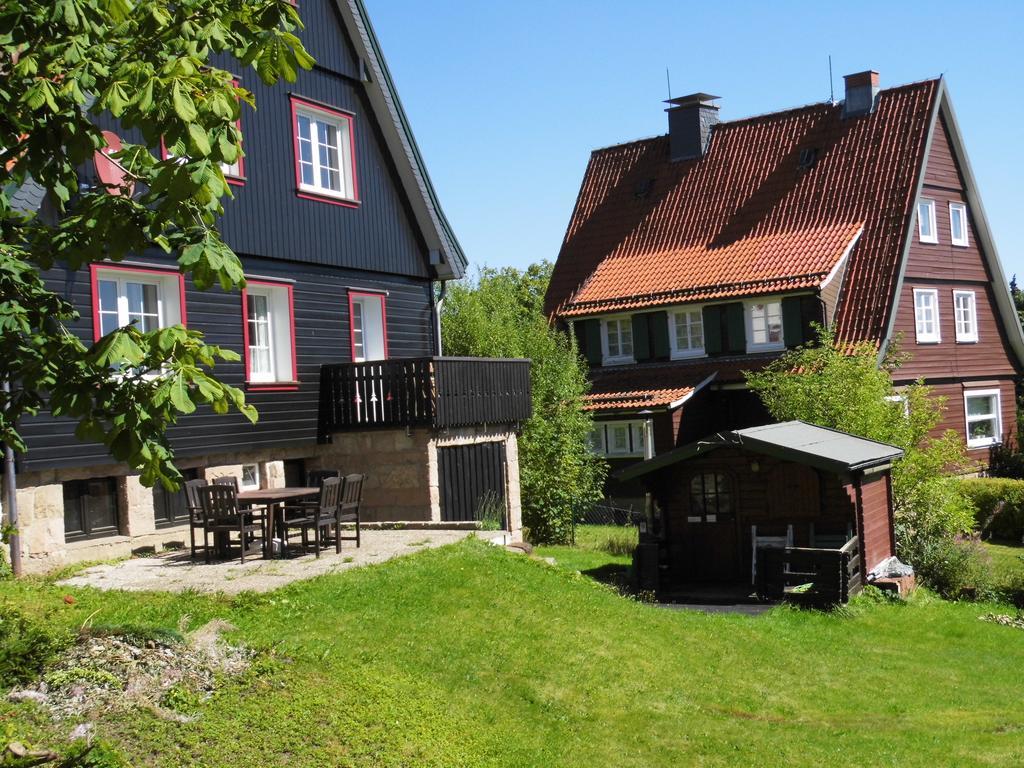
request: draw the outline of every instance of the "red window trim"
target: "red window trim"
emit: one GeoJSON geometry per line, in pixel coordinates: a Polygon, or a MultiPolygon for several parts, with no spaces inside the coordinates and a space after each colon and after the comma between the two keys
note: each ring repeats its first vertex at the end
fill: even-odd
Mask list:
{"type": "MultiPolygon", "coordinates": [[[[238,175],[224,173],[226,183],[236,186],[245,186],[247,179],[245,172],[245,159],[244,155],[240,155],[238,161],[238,175]]],[[[160,141],[161,155],[161,159],[165,160],[169,159],[169,154],[162,136],[160,141]]],[[[241,113],[235,124],[241,138],[241,143],[244,143],[244,137],[241,137],[242,132],[241,113]]],[[[231,82],[234,87],[238,87],[240,83],[237,78],[233,78],[231,82]]]]}
{"type": "Polygon", "coordinates": [[[293,136],[293,157],[297,197],[352,208],[360,207],[356,144],[355,129],[355,114],[327,106],[313,100],[290,94],[291,123],[293,136]],[[300,161],[299,140],[297,130],[297,104],[349,121],[349,129],[352,169],[353,199],[345,199],[302,189],[300,161]]]}
{"type": "Polygon", "coordinates": [[[354,341],[354,326],[352,322],[354,299],[363,297],[370,298],[375,298],[379,300],[381,304],[382,326],[384,353],[384,359],[389,359],[388,335],[387,330],[387,296],[386,292],[379,292],[368,290],[348,290],[348,297],[349,320],[350,334],[350,359],[355,362],[354,341]]]}
{"type": "Polygon", "coordinates": [[[155,274],[165,278],[170,274],[175,274],[178,280],[180,312],[180,324],[187,327],[187,316],[185,294],[184,276],[181,272],[173,273],[166,269],[160,269],[120,265],[101,262],[90,264],[90,287],[92,304],[93,332],[94,343],[102,338],[101,330],[98,283],[98,271],[118,271],[147,274],[155,274]]]}
{"type": "Polygon", "coordinates": [[[291,371],[292,377],[290,382],[252,382],[250,378],[250,362],[247,300],[248,292],[244,287],[241,291],[241,297],[244,371],[246,383],[246,389],[250,391],[294,391],[298,389],[297,364],[297,350],[295,342],[295,324],[293,286],[291,283],[266,280],[247,279],[247,285],[261,285],[286,289],[288,306],[289,328],[291,343],[291,371]]]}

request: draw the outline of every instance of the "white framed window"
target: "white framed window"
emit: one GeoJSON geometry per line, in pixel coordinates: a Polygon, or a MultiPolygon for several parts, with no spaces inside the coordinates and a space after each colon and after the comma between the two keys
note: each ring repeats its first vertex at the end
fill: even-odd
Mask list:
{"type": "Polygon", "coordinates": [[[143,333],[185,323],[183,281],[181,275],[175,272],[94,265],[92,271],[92,279],[94,303],[94,338],[97,340],[118,328],[133,324],[143,333]]]}
{"type": "Polygon", "coordinates": [[[978,341],[978,329],[976,307],[976,296],[974,291],[953,291],[956,342],[969,343],[978,341]]]}
{"type": "Polygon", "coordinates": [[[355,162],[353,148],[354,119],[352,115],[309,103],[293,97],[292,106],[295,137],[296,171],[297,183],[300,191],[354,203],[358,198],[355,162]]]}
{"type": "Polygon", "coordinates": [[[993,445],[1001,441],[1001,424],[1000,393],[998,389],[964,391],[964,401],[968,448],[978,448],[993,445]]]}
{"type": "Polygon", "coordinates": [[[703,319],[702,308],[697,307],[677,310],[670,314],[669,319],[670,326],[669,331],[672,358],[680,358],[701,356],[705,354],[704,345],[703,319]]]}
{"type": "Polygon", "coordinates": [[[919,238],[922,243],[938,243],[936,219],[935,201],[922,199],[918,204],[917,212],[919,231],[919,238]]]}
{"type": "Polygon", "coordinates": [[[625,317],[602,319],[602,330],[603,364],[624,363],[633,362],[633,341],[631,317],[625,317]]]}
{"type": "Polygon", "coordinates": [[[953,202],[949,203],[951,243],[955,246],[966,247],[969,243],[967,212],[966,204],[959,202],[953,202]]]}
{"type": "Polygon", "coordinates": [[[884,400],[893,404],[894,408],[898,408],[902,412],[904,416],[909,416],[910,412],[909,398],[904,394],[895,394],[893,395],[885,396],[884,400]]]}
{"type": "Polygon", "coordinates": [[[351,344],[351,357],[354,362],[361,362],[386,359],[388,355],[386,325],[386,299],[383,294],[350,292],[349,297],[351,344]]]}
{"type": "Polygon", "coordinates": [[[752,302],[747,304],[746,308],[748,331],[748,351],[765,351],[785,348],[781,301],[775,301],[752,302]]]}
{"type": "Polygon", "coordinates": [[[243,464],[241,468],[241,473],[240,490],[258,490],[261,486],[261,476],[259,464],[254,463],[250,464],[243,464]]]}
{"type": "Polygon", "coordinates": [[[938,293],[936,289],[913,289],[914,301],[916,338],[917,343],[937,343],[941,341],[938,304],[938,293]]]}
{"type": "Polygon", "coordinates": [[[588,441],[591,451],[599,455],[614,458],[637,457],[647,457],[647,422],[643,420],[621,420],[595,423],[588,441]]]}
{"type": "Polygon", "coordinates": [[[247,381],[254,384],[287,383],[292,385],[296,380],[293,317],[293,298],[291,285],[249,280],[243,293],[243,334],[244,338],[247,381]]]}

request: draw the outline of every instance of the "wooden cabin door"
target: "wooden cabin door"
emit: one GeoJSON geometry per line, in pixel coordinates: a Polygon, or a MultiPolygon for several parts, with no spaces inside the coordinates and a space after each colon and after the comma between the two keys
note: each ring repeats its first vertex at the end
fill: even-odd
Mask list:
{"type": "Polygon", "coordinates": [[[684,579],[694,581],[730,581],[739,577],[739,541],[735,510],[735,487],[732,479],[728,474],[719,472],[702,472],[689,479],[688,509],[683,526],[684,558],[684,579]]]}

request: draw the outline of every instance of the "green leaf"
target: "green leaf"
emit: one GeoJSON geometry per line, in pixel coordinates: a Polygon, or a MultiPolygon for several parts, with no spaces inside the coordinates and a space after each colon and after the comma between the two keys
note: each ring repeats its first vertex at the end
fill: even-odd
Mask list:
{"type": "Polygon", "coordinates": [[[192,141],[192,146],[198,153],[204,157],[210,155],[211,147],[206,131],[199,125],[195,123],[190,123],[188,127],[190,137],[192,141]]]}
{"type": "Polygon", "coordinates": [[[180,81],[176,80],[172,87],[172,97],[174,109],[177,115],[183,122],[190,123],[197,118],[197,112],[192,98],[182,90],[180,81]]]}

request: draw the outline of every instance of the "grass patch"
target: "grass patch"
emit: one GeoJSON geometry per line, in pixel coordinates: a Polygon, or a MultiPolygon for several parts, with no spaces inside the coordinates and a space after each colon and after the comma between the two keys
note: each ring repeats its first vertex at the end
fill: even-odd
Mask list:
{"type": "MultiPolygon", "coordinates": [[[[177,628],[186,614],[192,627],[220,617],[239,627],[228,638],[263,650],[261,670],[225,684],[208,700],[171,700],[198,717],[187,723],[172,722],[142,710],[130,716],[93,712],[98,736],[118,745],[132,765],[233,767],[270,766],[735,766],[816,766],[842,764],[859,756],[874,765],[932,768],[937,765],[998,766],[1024,763],[1024,647],[1018,630],[978,620],[983,613],[1006,612],[1005,606],[954,604],[926,598],[907,605],[865,600],[836,615],[780,608],[758,618],[666,610],[629,601],[574,574],[470,540],[377,565],[299,582],[267,595],[216,596],[122,593],[75,588],[71,605],[62,599],[68,590],[42,582],[0,583],[0,597],[53,628],[76,629],[94,611],[97,624],[177,628]]],[[[32,705],[1,701],[0,715],[8,732],[25,742],[60,747],[70,728],[47,722],[32,705]]],[[[540,549],[575,552],[578,563],[622,564],[626,556],[579,547],[540,549]]]]}
{"type": "Polygon", "coordinates": [[[1018,543],[1010,542],[984,542],[983,546],[991,559],[991,566],[994,577],[998,584],[1006,584],[1024,577],[1024,546],[1018,543]]]}

